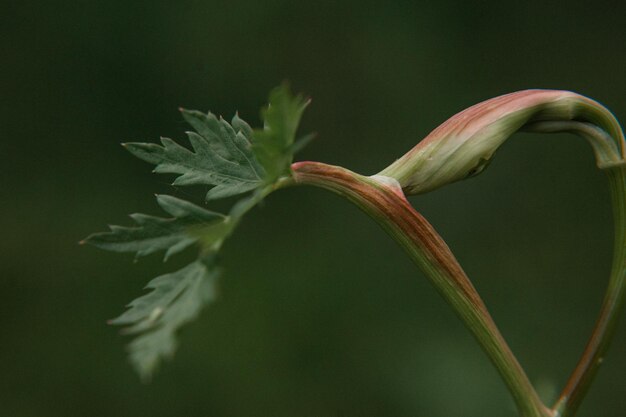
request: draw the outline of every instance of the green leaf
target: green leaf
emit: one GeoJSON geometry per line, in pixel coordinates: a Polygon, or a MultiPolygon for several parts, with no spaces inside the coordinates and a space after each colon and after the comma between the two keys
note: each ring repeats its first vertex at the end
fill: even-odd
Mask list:
{"type": "Polygon", "coordinates": [[[271,183],[281,176],[289,173],[294,151],[294,142],[297,129],[303,112],[311,100],[304,98],[300,95],[296,96],[292,95],[287,85],[283,85],[273,90],[270,94],[268,106],[262,110],[261,116],[264,122],[264,128],[260,130],[254,130],[254,136],[253,147],[256,157],[266,172],[266,182],[271,183]]]}
{"type": "Polygon", "coordinates": [[[161,138],[161,144],[131,142],[124,145],[132,154],[143,160],[156,165],[154,172],[178,174],[173,185],[204,185],[215,186],[206,195],[207,200],[223,198],[248,192],[265,185],[274,183],[279,177],[289,174],[294,153],[310,140],[310,135],[299,143],[294,144],[295,136],[302,114],[309,101],[301,96],[293,96],[285,84],[273,90],[270,94],[268,106],[262,110],[264,129],[254,130],[236,114],[230,123],[210,113],[181,109],[183,117],[196,131],[187,133],[191,149],[181,145],[168,138],[161,138]]]}
{"type": "Polygon", "coordinates": [[[129,309],[120,316],[110,321],[110,324],[129,326],[122,331],[126,333],[139,334],[129,345],[129,359],[144,381],[150,379],[161,360],[172,356],[177,347],[176,332],[183,325],[196,318],[202,308],[215,297],[215,282],[220,272],[214,267],[212,260],[205,262],[198,260],[175,272],[160,276],[150,281],[146,287],[150,292],[128,304],[129,309]]]}
{"type": "Polygon", "coordinates": [[[210,211],[186,201],[168,195],[157,195],[157,201],[162,209],[174,217],[170,218],[164,218],[136,213],[129,216],[137,223],[137,227],[110,226],[110,232],[92,234],[83,241],[103,249],[118,252],[127,252],[136,253],[136,257],[144,256],[161,251],[165,251],[165,259],[199,241],[205,246],[219,243],[229,232],[228,217],[218,213],[210,211]],[[207,236],[212,236],[208,241],[207,236]]]}
{"type": "Polygon", "coordinates": [[[126,326],[122,332],[137,335],[129,346],[130,360],[143,379],[149,379],[161,360],[172,355],[177,348],[176,332],[184,324],[195,318],[203,306],[213,299],[215,282],[219,274],[214,264],[214,259],[223,242],[240,222],[244,215],[277,188],[276,183],[283,175],[289,175],[293,154],[303,147],[313,136],[307,136],[295,143],[295,135],[302,113],[309,102],[300,96],[293,97],[285,85],[271,92],[268,107],[261,112],[265,128],[255,131],[236,114],[230,123],[211,114],[181,109],[183,117],[196,131],[187,133],[191,149],[166,138],[161,138],[161,144],[139,143],[123,144],[131,153],[143,160],[156,165],[154,172],[177,174],[174,185],[212,185],[206,196],[207,201],[251,192],[233,205],[228,216],[213,212],[178,198],[162,195],[156,197],[162,209],[173,217],[165,218],[141,214],[132,214],[131,218],[137,223],[134,227],[110,226],[110,232],[92,234],[82,242],[113,251],[135,253],[138,258],[163,250],[166,258],[195,244],[200,247],[198,260],[179,270],[153,279],[146,287],[151,291],[130,303],[127,311],[109,323],[126,326]]]}
{"type": "Polygon", "coordinates": [[[168,138],[161,138],[161,145],[146,143],[129,143],[123,144],[132,154],[145,161],[156,165],[154,172],[163,173],[179,174],[173,185],[193,185],[197,184],[217,186],[207,194],[207,200],[226,197],[246,192],[255,189],[264,183],[265,172],[257,161],[252,150],[252,128],[236,114],[232,121],[232,125],[220,117],[219,119],[211,113],[206,114],[196,111],[181,109],[183,117],[197,131],[187,133],[192,150],[185,147],[168,138]]]}

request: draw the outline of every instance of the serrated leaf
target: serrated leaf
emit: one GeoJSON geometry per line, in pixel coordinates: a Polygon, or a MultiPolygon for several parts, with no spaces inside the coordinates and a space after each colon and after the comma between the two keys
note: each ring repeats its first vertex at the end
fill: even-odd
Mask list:
{"type": "Polygon", "coordinates": [[[117,252],[128,252],[135,253],[137,258],[161,251],[165,251],[165,260],[200,240],[206,247],[224,238],[228,233],[228,217],[205,209],[189,202],[168,195],[158,195],[157,200],[162,209],[174,217],[170,218],[164,218],[142,214],[133,214],[129,216],[137,223],[137,227],[110,226],[111,231],[89,235],[83,242],[88,243],[100,248],[117,252]],[[212,236],[212,241],[207,241],[207,236],[212,236]]]}
{"type": "Polygon", "coordinates": [[[173,185],[192,185],[199,184],[219,187],[217,191],[210,190],[207,196],[207,200],[235,195],[252,190],[264,183],[265,173],[262,167],[256,159],[251,146],[252,130],[248,124],[236,115],[233,119],[232,125],[210,113],[181,109],[183,117],[197,131],[187,133],[192,149],[187,148],[168,138],[161,138],[161,145],[148,143],[129,143],[123,144],[132,154],[145,161],[156,165],[154,172],[161,173],[179,174],[173,185]]]}
{"type": "Polygon", "coordinates": [[[195,111],[181,109],[184,119],[197,131],[187,133],[191,148],[183,146],[168,138],[161,138],[161,144],[129,143],[123,145],[137,157],[155,165],[154,172],[177,174],[174,185],[212,185],[206,196],[207,201],[251,192],[235,203],[227,216],[213,212],[183,200],[169,196],[156,196],[161,208],[174,217],[166,218],[134,213],[131,218],[138,224],[134,227],[110,226],[110,232],[93,234],[83,241],[105,249],[120,252],[133,252],[138,257],[165,250],[165,259],[193,244],[198,244],[201,249],[199,259],[178,271],[160,276],[150,281],[147,287],[151,291],[129,304],[130,309],[109,323],[126,326],[122,332],[137,334],[129,346],[131,362],[144,380],[149,379],[161,360],[173,354],[177,346],[176,332],[184,324],[195,318],[203,306],[214,297],[214,287],[218,272],[214,265],[214,258],[222,243],[232,232],[243,216],[276,188],[276,182],[281,176],[289,174],[293,154],[310,140],[310,135],[294,144],[295,135],[302,113],[309,102],[300,96],[293,97],[284,85],[272,91],[268,106],[262,113],[265,128],[255,131],[236,114],[230,124],[221,118],[195,111]]]}
{"type": "Polygon", "coordinates": [[[129,359],[143,380],[149,380],[152,374],[162,359],[172,356],[177,346],[176,333],[181,326],[194,319],[208,302],[212,301],[215,295],[215,282],[219,274],[213,265],[212,261],[208,263],[198,260],[175,272],[160,276],[150,281],[146,287],[152,291],[128,304],[129,309],[116,319],[110,320],[110,324],[130,326],[124,329],[124,333],[140,333],[129,345],[129,359]]]}
{"type": "Polygon", "coordinates": [[[271,183],[281,176],[289,173],[290,167],[293,157],[293,146],[297,129],[303,112],[310,101],[299,95],[294,97],[285,84],[271,91],[268,105],[262,112],[261,116],[264,122],[264,128],[260,130],[254,130],[254,136],[253,147],[256,157],[266,172],[266,181],[271,183]]]}

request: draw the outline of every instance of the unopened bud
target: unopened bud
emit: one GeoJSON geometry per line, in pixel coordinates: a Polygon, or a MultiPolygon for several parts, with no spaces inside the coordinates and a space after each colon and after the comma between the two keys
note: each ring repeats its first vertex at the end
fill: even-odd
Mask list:
{"type": "Polygon", "coordinates": [[[522,129],[539,132],[558,132],[567,131],[581,135],[590,141],[595,153],[598,166],[602,168],[624,163],[626,156],[623,134],[619,124],[610,111],[596,101],[570,91],[544,90],[526,90],[497,97],[475,105],[455,115],[438,127],[406,154],[378,174],[396,179],[406,194],[419,194],[435,189],[452,182],[476,175],[486,167],[500,145],[515,132],[522,129]]]}

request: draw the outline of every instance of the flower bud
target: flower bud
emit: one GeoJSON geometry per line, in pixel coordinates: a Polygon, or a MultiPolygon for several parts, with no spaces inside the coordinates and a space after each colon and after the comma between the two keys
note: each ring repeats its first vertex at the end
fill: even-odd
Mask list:
{"type": "Polygon", "coordinates": [[[526,90],[493,98],[475,105],[455,115],[438,127],[406,154],[378,174],[397,179],[406,195],[424,193],[452,182],[476,175],[486,167],[500,145],[517,130],[541,132],[558,132],[567,131],[581,135],[590,141],[595,153],[598,166],[602,168],[624,163],[626,156],[623,133],[618,123],[610,111],[597,102],[581,95],[569,91],[547,90],[526,90]]]}

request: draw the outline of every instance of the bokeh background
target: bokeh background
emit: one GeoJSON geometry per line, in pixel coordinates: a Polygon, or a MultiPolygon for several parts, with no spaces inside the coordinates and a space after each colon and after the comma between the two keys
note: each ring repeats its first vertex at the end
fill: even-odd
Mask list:
{"type": "MultiPolygon", "coordinates": [[[[313,98],[300,132],[317,131],[319,137],[298,157],[340,165],[372,175],[398,157],[449,116],[486,98],[525,88],[569,89],[596,98],[626,121],[626,7],[616,2],[469,2],[232,0],[228,1],[22,1],[3,4],[0,20],[0,231],[0,415],[10,417],[134,416],[299,417],[516,416],[513,403],[485,355],[417,268],[375,224],[347,202],[317,189],[293,189],[275,194],[249,216],[224,249],[220,299],[182,332],[180,350],[150,384],[142,384],[126,362],[124,346],[128,341],[104,321],[119,314],[153,276],[183,264],[185,256],[163,265],[157,255],[133,264],[132,258],[76,245],[80,239],[111,224],[130,224],[127,212],[159,213],[152,193],[160,192],[198,200],[201,191],[171,188],[168,177],[150,174],[151,167],[125,153],[118,143],[130,140],[155,141],[162,135],[183,140],[186,127],[176,107],[210,110],[230,117],[236,110],[255,126],[268,91],[283,80],[313,98]]],[[[553,399],[580,354],[599,306],[611,262],[612,229],[607,184],[586,143],[572,136],[520,134],[504,145],[491,165],[480,177],[410,200],[440,231],[472,278],[527,372],[546,400],[553,399]]],[[[626,320],[622,320],[608,358],[580,411],[581,416],[622,417],[626,409],[626,320]]]]}

